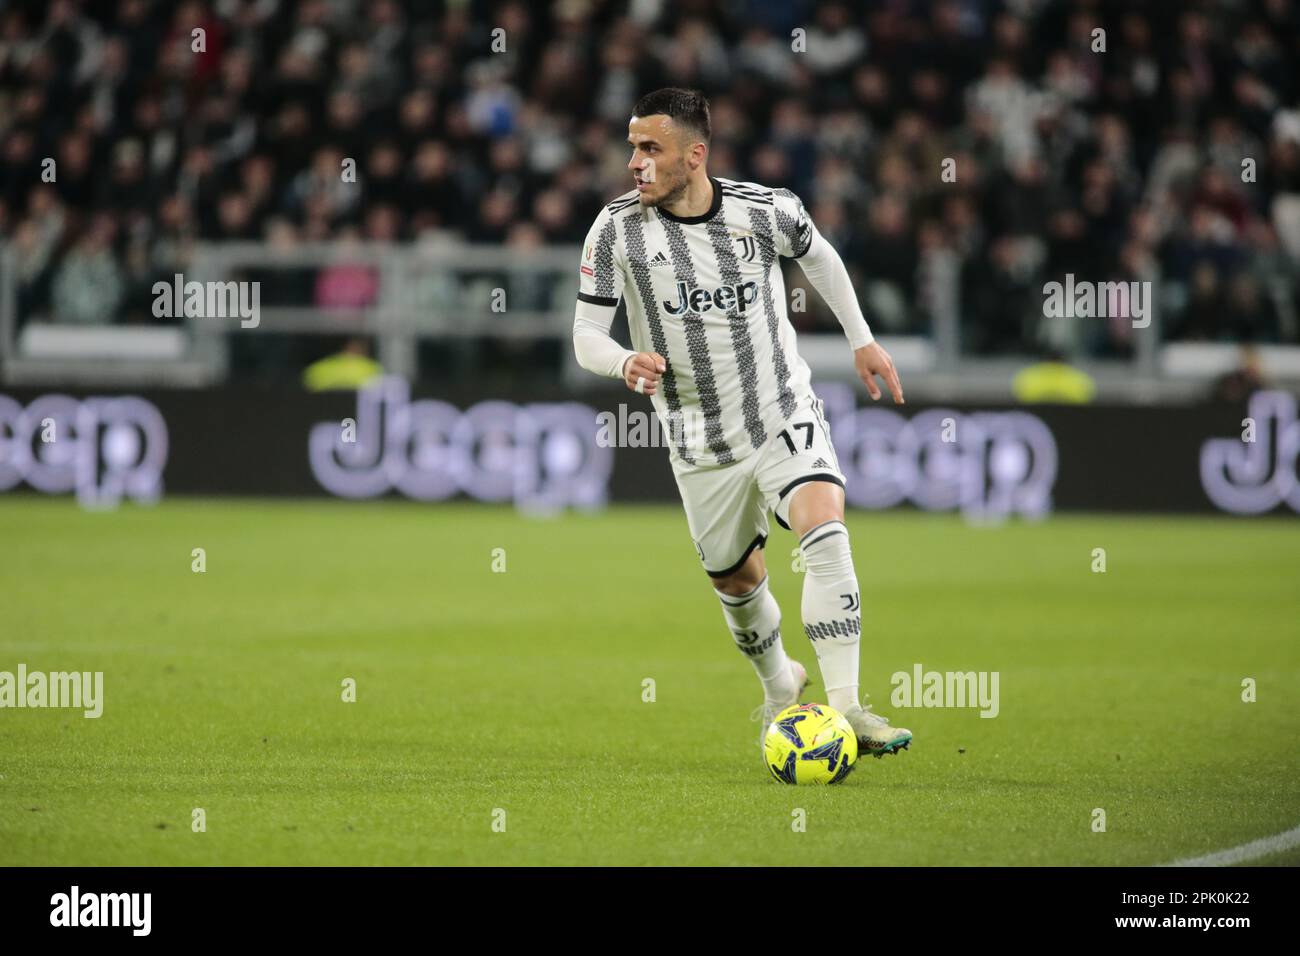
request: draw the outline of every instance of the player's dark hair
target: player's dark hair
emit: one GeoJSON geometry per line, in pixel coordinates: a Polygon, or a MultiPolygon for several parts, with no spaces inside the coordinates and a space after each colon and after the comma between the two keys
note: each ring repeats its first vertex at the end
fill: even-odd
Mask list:
{"type": "Polygon", "coordinates": [[[661,114],[669,116],[677,125],[691,132],[707,145],[711,140],[711,124],[708,100],[701,91],[671,87],[657,90],[642,97],[637,103],[633,111],[633,116],[642,117],[661,114]]]}

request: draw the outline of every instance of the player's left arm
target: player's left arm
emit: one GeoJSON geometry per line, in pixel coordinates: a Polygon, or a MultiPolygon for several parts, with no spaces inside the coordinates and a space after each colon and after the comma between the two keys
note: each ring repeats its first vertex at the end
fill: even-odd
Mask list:
{"type": "Polygon", "coordinates": [[[849,275],[838,252],[818,231],[798,198],[791,194],[777,199],[778,219],[781,253],[796,259],[810,282],[831,309],[844,330],[854,353],[855,367],[873,400],[881,399],[882,393],[875,381],[877,375],[885,382],[896,404],[904,404],[902,385],[892,359],[887,352],[874,338],[863,315],[849,275]]]}

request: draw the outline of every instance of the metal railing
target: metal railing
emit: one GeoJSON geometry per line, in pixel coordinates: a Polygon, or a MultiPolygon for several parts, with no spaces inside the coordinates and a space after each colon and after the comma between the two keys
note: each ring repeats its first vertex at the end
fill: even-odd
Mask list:
{"type": "MultiPolygon", "coordinates": [[[[175,267],[185,282],[260,282],[297,270],[314,280],[336,268],[369,274],[374,294],[353,305],[314,301],[262,302],[255,326],[243,328],[238,317],[182,316],[175,325],[182,333],[181,354],[133,355],[130,341],[112,342],[116,327],[62,326],[62,336],[34,335],[31,323],[20,331],[13,252],[0,247],[0,372],[6,382],[21,384],[206,386],[226,379],[233,335],[367,335],[377,343],[377,358],[386,370],[413,380],[419,377],[418,348],[421,342],[472,337],[560,341],[563,379],[577,389],[600,381],[577,367],[568,344],[577,287],[578,248],[558,247],[529,249],[447,242],[400,244],[329,242],[282,247],[262,242],[196,243],[175,267]],[[68,342],[86,344],[82,356],[68,342]]],[[[905,376],[909,394],[921,398],[995,401],[1009,399],[1011,378],[1028,360],[1014,357],[977,358],[961,354],[960,264],[937,257],[922,262],[923,300],[932,332],[926,336],[879,333],[905,376]]],[[[1234,359],[1232,346],[1222,346],[1183,375],[1176,372],[1160,339],[1161,318],[1157,308],[1149,327],[1135,333],[1133,358],[1077,363],[1094,377],[1102,400],[1145,402],[1188,399],[1203,394],[1215,371],[1234,359]]],[[[799,335],[800,350],[818,380],[853,380],[854,373],[846,342],[838,332],[799,335]]],[[[1300,383],[1300,347],[1276,346],[1266,350],[1276,383],[1300,383]]],[[[1158,276],[1148,277],[1158,289],[1158,276]]]]}

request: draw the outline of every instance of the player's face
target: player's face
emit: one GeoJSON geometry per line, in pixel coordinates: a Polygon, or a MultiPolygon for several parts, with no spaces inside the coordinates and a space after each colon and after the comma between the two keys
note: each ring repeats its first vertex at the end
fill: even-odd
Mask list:
{"type": "Polygon", "coordinates": [[[679,197],[686,189],[688,180],[687,145],[670,117],[660,114],[645,117],[633,117],[629,124],[628,142],[634,149],[628,165],[634,176],[642,205],[657,206],[679,197]]]}

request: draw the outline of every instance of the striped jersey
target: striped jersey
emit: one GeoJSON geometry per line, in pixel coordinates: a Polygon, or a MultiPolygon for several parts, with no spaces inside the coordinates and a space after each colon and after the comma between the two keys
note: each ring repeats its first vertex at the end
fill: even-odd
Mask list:
{"type": "Polygon", "coordinates": [[[707,466],[740,461],[762,445],[811,395],[809,369],[796,351],[794,330],[789,321],[779,257],[799,257],[810,249],[816,230],[798,197],[788,190],[711,177],[713,199],[709,211],[696,217],[680,217],[660,208],[643,206],[635,189],[604,206],[587,235],[580,267],[579,311],[609,323],[620,298],[625,301],[633,349],[663,355],[667,368],[652,401],[669,437],[671,454],[688,464],[707,466]]]}

